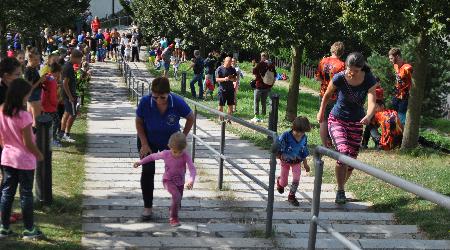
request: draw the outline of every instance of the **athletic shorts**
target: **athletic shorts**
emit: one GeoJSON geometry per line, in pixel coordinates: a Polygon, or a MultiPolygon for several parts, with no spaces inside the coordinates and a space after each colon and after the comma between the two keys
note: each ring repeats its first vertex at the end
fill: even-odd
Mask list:
{"type": "Polygon", "coordinates": [[[73,117],[76,117],[77,113],[76,106],[77,104],[76,97],[74,102],[70,102],[70,100],[66,99],[64,99],[64,111],[68,113],[73,117]]]}
{"type": "MultiPolygon", "coordinates": [[[[332,140],[336,150],[340,153],[356,159],[358,155],[363,132],[363,125],[358,122],[344,121],[333,116],[331,113],[328,120],[328,128],[329,134],[332,140]]],[[[338,165],[343,165],[340,161],[336,161],[338,165]]],[[[349,167],[349,171],[353,170],[353,168],[349,167]]]]}
{"type": "Polygon", "coordinates": [[[230,106],[235,105],[235,94],[234,89],[219,89],[218,93],[219,101],[219,106],[223,106],[227,105],[230,106]]]}
{"type": "Polygon", "coordinates": [[[169,63],[164,61],[162,61],[162,65],[165,70],[169,70],[170,66],[170,61],[169,63]]]}

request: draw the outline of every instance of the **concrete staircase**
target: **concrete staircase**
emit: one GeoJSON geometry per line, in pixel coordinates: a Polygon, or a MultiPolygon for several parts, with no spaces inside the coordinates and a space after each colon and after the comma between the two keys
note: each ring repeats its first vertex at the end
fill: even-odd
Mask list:
{"type": "MultiPolygon", "coordinates": [[[[307,248],[307,242],[313,184],[314,177],[302,176],[299,189],[300,207],[292,207],[286,200],[286,193],[280,196],[276,191],[273,218],[275,236],[269,240],[264,238],[267,192],[225,163],[223,191],[217,190],[218,163],[204,146],[197,145],[196,158],[198,177],[193,190],[185,190],[180,215],[181,226],[173,229],[168,223],[168,208],[170,204],[170,195],[162,186],[163,162],[157,162],[156,166],[154,211],[155,219],[151,222],[142,223],[140,219],[143,205],[140,188],[140,170],[132,169],[132,163],[137,160],[134,120],[135,106],[127,101],[126,91],[116,65],[112,63],[95,63],[91,90],[93,101],[90,107],[88,126],[89,139],[86,160],[86,178],[83,205],[83,245],[90,249],[295,249],[307,248]]],[[[340,206],[334,204],[334,184],[323,184],[320,219],[329,221],[333,228],[348,237],[363,249],[450,249],[450,241],[437,241],[425,240],[415,225],[396,225],[394,216],[390,213],[376,213],[370,210],[370,204],[363,202],[353,202],[340,206]]],[[[269,154],[246,141],[240,140],[237,136],[227,132],[225,152],[248,171],[268,184],[269,154]]],[[[220,125],[199,116],[197,133],[217,149],[220,141],[220,125]]],[[[317,249],[340,249],[344,248],[341,244],[323,231],[319,230],[317,245],[317,249]]],[[[150,79],[143,63],[134,63],[142,77],[150,79]]]]}

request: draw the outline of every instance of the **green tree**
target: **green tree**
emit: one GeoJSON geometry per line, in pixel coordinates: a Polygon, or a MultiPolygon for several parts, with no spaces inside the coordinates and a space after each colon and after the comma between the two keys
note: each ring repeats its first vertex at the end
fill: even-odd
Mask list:
{"type": "Polygon", "coordinates": [[[430,57],[431,46],[432,42],[442,40],[448,37],[450,33],[449,16],[450,2],[446,1],[432,0],[421,0],[403,1],[391,0],[379,1],[359,0],[357,1],[341,1],[341,6],[343,10],[343,14],[342,21],[349,29],[357,33],[363,41],[376,51],[381,51],[385,55],[389,47],[397,44],[401,41],[405,41],[411,38],[415,40],[413,51],[415,59],[413,63],[414,68],[413,77],[413,82],[410,94],[407,114],[402,145],[404,149],[416,147],[418,142],[419,129],[425,90],[427,81],[430,57]]]}

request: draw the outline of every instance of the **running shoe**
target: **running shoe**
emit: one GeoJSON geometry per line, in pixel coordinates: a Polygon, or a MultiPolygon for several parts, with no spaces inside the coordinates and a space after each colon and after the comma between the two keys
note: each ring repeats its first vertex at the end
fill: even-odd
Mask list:
{"type": "Polygon", "coordinates": [[[336,196],[335,203],[338,204],[345,204],[347,199],[346,198],[345,191],[343,190],[338,190],[336,194],[336,196]]]}
{"type": "Polygon", "coordinates": [[[172,227],[177,227],[181,225],[178,219],[176,218],[170,218],[169,222],[172,227]]]}
{"type": "Polygon", "coordinates": [[[70,137],[71,136],[63,135],[61,139],[61,141],[70,143],[74,143],[76,141],[70,137]]]}
{"type": "Polygon", "coordinates": [[[24,230],[23,233],[23,239],[25,240],[29,240],[38,239],[43,237],[43,234],[35,225],[32,230],[24,230]]]}

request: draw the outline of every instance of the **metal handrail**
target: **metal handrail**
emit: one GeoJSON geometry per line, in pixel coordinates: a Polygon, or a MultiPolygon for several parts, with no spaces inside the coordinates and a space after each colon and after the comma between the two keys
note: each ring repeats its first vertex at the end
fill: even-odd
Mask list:
{"type": "Polygon", "coordinates": [[[319,221],[320,196],[322,183],[323,167],[322,155],[324,155],[339,161],[346,165],[362,171],[374,177],[410,193],[416,194],[418,196],[450,210],[450,197],[441,194],[416,184],[394,175],[390,174],[379,169],[364,163],[345,155],[322,146],[317,146],[314,151],[315,176],[314,185],[312,209],[311,211],[312,217],[310,224],[309,235],[308,249],[315,249],[317,226],[319,226],[330,234],[343,244],[350,249],[360,249],[360,248],[330,227],[319,221]]]}
{"type": "MultiPolygon", "coordinates": [[[[203,145],[214,154],[216,159],[219,159],[219,164],[218,187],[221,191],[223,186],[223,169],[225,160],[229,164],[234,168],[252,180],[261,187],[268,192],[266,215],[266,227],[265,236],[268,238],[272,236],[273,202],[274,204],[274,189],[276,165],[276,157],[278,146],[278,136],[276,132],[248,122],[240,118],[232,116],[228,114],[209,107],[205,105],[179,95],[171,93],[181,98],[186,102],[194,106],[194,122],[192,130],[192,145],[191,152],[192,160],[195,161],[195,151],[197,140],[199,144],[203,145]],[[248,128],[268,136],[272,141],[269,177],[269,186],[240,166],[224,154],[225,146],[225,133],[226,125],[225,118],[248,128]],[[215,115],[217,115],[222,118],[221,127],[221,135],[220,152],[212,147],[196,134],[197,128],[197,107],[201,108],[215,115]]],[[[129,91],[134,99],[136,96],[136,105],[138,105],[139,100],[144,94],[144,84],[148,84],[150,93],[150,84],[144,81],[138,79],[132,71],[130,65],[122,59],[119,63],[119,68],[122,73],[129,91]],[[141,83],[141,94],[138,90],[139,80],[141,83]],[[136,80],[138,80],[138,84],[136,85],[136,80]]]]}

